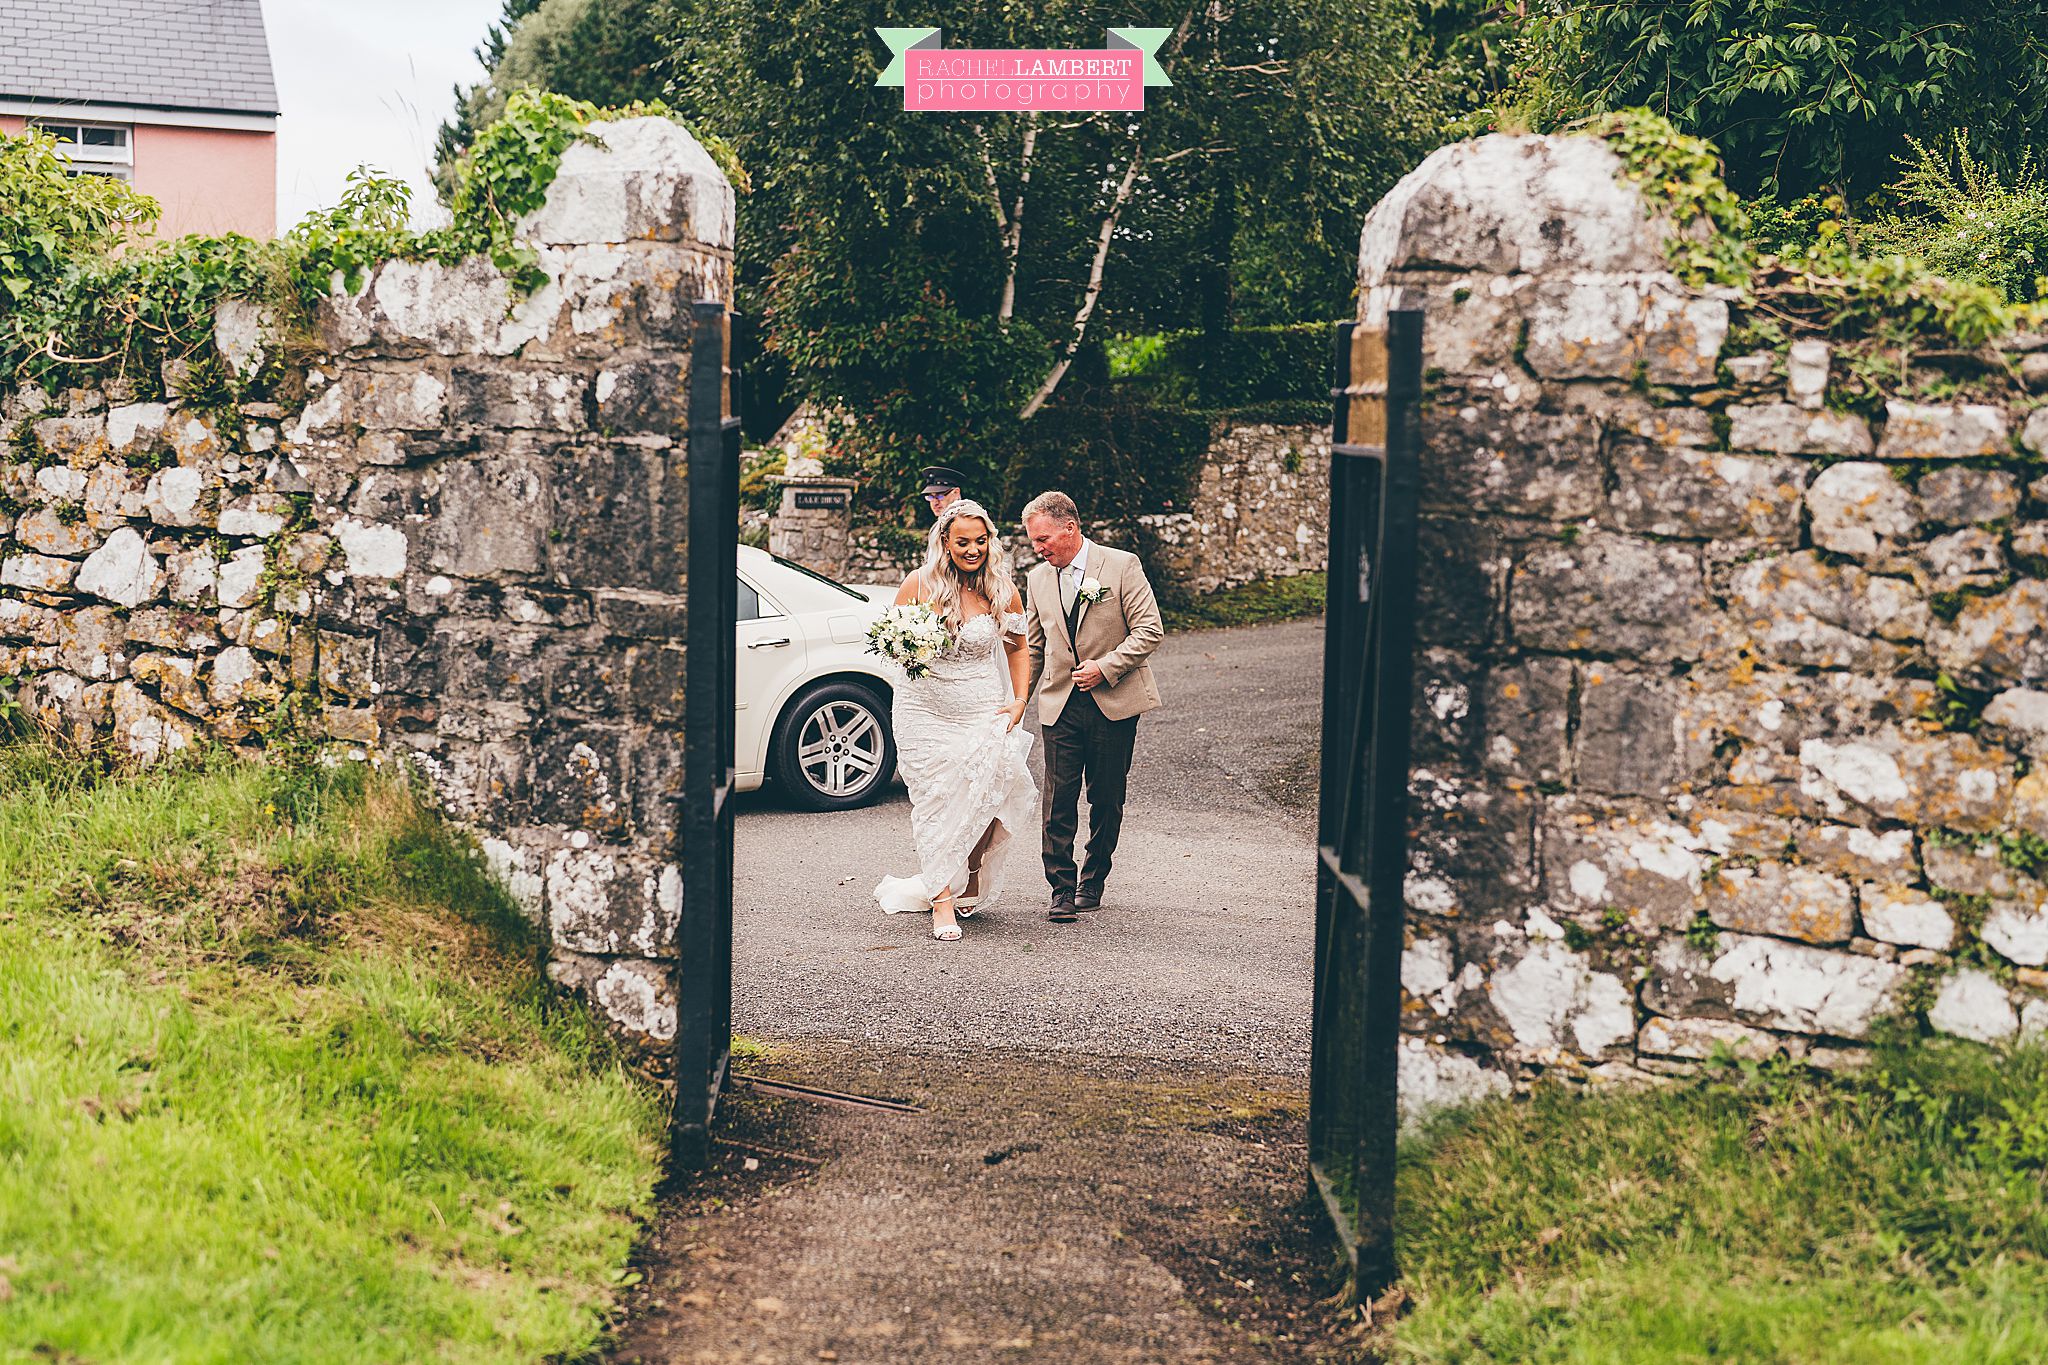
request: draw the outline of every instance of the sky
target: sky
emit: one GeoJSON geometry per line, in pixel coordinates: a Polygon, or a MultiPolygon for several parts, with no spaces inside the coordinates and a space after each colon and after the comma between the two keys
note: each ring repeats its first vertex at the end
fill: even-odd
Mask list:
{"type": "Polygon", "coordinates": [[[424,226],[440,220],[428,176],[438,127],[454,111],[453,84],[471,85],[485,73],[473,54],[489,26],[502,13],[502,0],[262,0],[282,111],[279,127],[279,229],[288,229],[308,211],[338,202],[350,170],[363,163],[413,183],[415,223],[424,226]]]}

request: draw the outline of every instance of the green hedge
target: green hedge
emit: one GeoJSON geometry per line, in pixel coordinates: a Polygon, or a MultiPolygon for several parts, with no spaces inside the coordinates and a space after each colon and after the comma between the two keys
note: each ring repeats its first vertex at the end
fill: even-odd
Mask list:
{"type": "Polygon", "coordinates": [[[1058,489],[1073,497],[1086,521],[1128,522],[1139,515],[1185,507],[1192,495],[1201,462],[1211,438],[1214,413],[1150,402],[1131,396],[1114,396],[1108,400],[1045,408],[1024,429],[1023,442],[1008,465],[998,514],[1013,523],[1027,501],[1043,490],[1058,489]]]}
{"type": "Polygon", "coordinates": [[[1208,408],[1309,400],[1327,404],[1330,390],[1333,322],[1306,323],[1234,328],[1212,339],[1199,329],[1119,339],[1109,345],[1113,373],[1126,382],[1155,392],[1164,400],[1208,408]]]}

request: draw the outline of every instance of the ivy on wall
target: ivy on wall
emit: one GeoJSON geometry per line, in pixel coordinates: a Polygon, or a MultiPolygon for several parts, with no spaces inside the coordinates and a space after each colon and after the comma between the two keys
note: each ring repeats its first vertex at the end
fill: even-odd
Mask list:
{"type": "Polygon", "coordinates": [[[1667,215],[1677,229],[1665,246],[1674,272],[1691,285],[1724,285],[1742,291],[1747,311],[1770,334],[1812,333],[1903,348],[1953,344],[1971,348],[2048,321],[2048,306],[2008,300],[2003,291],[1978,282],[1943,278],[1919,258],[1895,252],[1861,250],[1851,237],[1846,216],[1821,216],[1807,240],[1770,247],[1772,233],[1759,232],[1742,200],[1724,183],[1719,152],[1707,141],[1681,132],[1667,119],[1642,108],[1601,115],[1576,125],[1578,131],[1604,138],[1622,159],[1626,174],[1638,184],[1651,211],[1667,215]]]}
{"type": "MultiPolygon", "coordinates": [[[[521,93],[457,165],[448,225],[420,233],[410,229],[410,191],[403,183],[358,170],[338,206],[309,216],[276,241],[260,242],[234,234],[151,241],[148,234],[160,215],[156,202],[125,184],[101,177],[70,177],[55,141],[36,131],[0,139],[0,346],[0,385],[58,388],[116,382],[138,399],[161,396],[165,364],[187,367],[187,397],[231,385],[244,397],[266,397],[279,368],[244,383],[228,375],[213,347],[215,317],[224,300],[245,299],[265,305],[286,335],[310,346],[313,309],[334,290],[357,290],[375,264],[394,259],[453,261],[484,255],[523,292],[545,283],[537,252],[516,237],[517,220],[541,206],[567,149],[600,120],[671,115],[661,104],[609,110],[551,93],[521,93]]],[[[724,143],[699,137],[738,189],[747,179],[724,143]]]]}

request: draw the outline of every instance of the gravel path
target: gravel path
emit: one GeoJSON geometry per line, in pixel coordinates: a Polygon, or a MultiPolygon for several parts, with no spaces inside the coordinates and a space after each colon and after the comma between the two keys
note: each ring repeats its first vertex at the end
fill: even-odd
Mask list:
{"type": "Polygon", "coordinates": [[[1056,1059],[981,1049],[957,1056],[810,1040],[747,1059],[747,1072],[914,1102],[920,1113],[882,1113],[783,1099],[742,1084],[727,1101],[711,1166],[670,1199],[634,1266],[646,1279],[631,1292],[611,1365],[746,1365],[836,1361],[843,1365],[1333,1365],[1368,1360],[1333,1319],[1335,1243],[1305,1199],[1305,1091],[1298,1080],[1137,1059],[1056,1059]]]}
{"type": "Polygon", "coordinates": [[[1308,1059],[1313,933],[1313,793],[1323,638],[1320,620],[1170,636],[1154,659],[1166,706],[1141,722],[1123,838],[1104,909],[1067,926],[1046,923],[1037,830],[1025,831],[1014,846],[1003,903],[969,922],[963,943],[936,944],[922,918],[882,916],[869,894],[880,876],[914,869],[907,799],[899,783],[890,801],[861,811],[821,815],[792,811],[770,790],[743,798],[738,822],[735,903],[735,1027],[741,1034],[770,1039],[834,1039],[910,1048],[1018,1048],[1199,1061],[1281,1074],[1305,1074],[1308,1059]]]}

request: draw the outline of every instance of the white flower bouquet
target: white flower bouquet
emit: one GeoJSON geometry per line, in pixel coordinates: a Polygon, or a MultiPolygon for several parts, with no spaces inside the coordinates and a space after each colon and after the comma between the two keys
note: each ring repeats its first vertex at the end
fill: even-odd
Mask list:
{"type": "Polygon", "coordinates": [[[951,635],[941,618],[923,603],[907,603],[892,606],[867,629],[868,651],[890,660],[902,668],[910,678],[919,678],[929,672],[932,664],[952,643],[951,635]]]}

